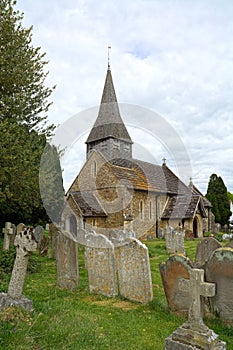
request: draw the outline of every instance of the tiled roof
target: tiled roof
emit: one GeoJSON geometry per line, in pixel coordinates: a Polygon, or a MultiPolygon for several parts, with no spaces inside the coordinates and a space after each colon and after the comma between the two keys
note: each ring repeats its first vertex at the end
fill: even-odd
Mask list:
{"type": "Polygon", "coordinates": [[[87,143],[93,142],[102,139],[110,137],[125,140],[132,143],[132,141],[120,115],[119,107],[117,101],[116,95],[113,83],[110,69],[108,69],[105,82],[103,93],[99,110],[98,116],[86,142],[87,143]]]}
{"type": "Polygon", "coordinates": [[[71,195],[75,202],[79,207],[82,213],[82,215],[87,217],[90,216],[107,216],[107,214],[106,213],[97,199],[94,195],[92,191],[84,191],[80,192],[75,192],[71,193],[71,195]]]}
{"type": "Polygon", "coordinates": [[[189,219],[194,217],[196,213],[197,210],[199,209],[202,216],[206,217],[201,196],[196,196],[191,195],[193,196],[177,196],[179,197],[174,196],[170,197],[165,209],[161,218],[164,219],[189,219]]]}
{"type": "Polygon", "coordinates": [[[195,185],[191,184],[190,183],[189,187],[191,190],[194,196],[195,195],[201,196],[205,207],[212,207],[212,206],[209,200],[199,191],[195,185]]]}
{"type": "Polygon", "coordinates": [[[135,189],[153,190],[157,192],[163,193],[174,194],[190,194],[189,188],[181,181],[178,178],[166,165],[161,166],[139,160],[134,159],[131,161],[129,160],[115,159],[110,162],[114,165],[112,168],[115,175],[122,179],[128,180],[135,189]]]}

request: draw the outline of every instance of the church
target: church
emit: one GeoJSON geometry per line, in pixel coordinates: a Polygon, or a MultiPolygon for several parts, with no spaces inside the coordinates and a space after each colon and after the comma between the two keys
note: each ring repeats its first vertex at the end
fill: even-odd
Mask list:
{"type": "Polygon", "coordinates": [[[117,229],[134,233],[137,238],[150,238],[163,237],[168,227],[181,228],[195,237],[202,237],[205,231],[210,231],[214,220],[211,210],[211,204],[193,184],[185,185],[168,167],[165,160],[162,165],[153,164],[142,160],[134,159],[132,154],[133,142],[122,119],[114,87],[110,66],[108,66],[104,87],[97,117],[86,141],[86,160],[84,165],[66,193],[65,200],[66,204],[62,216],[62,225],[65,230],[77,234],[79,228],[94,231],[108,236],[111,230],[117,229]]]}

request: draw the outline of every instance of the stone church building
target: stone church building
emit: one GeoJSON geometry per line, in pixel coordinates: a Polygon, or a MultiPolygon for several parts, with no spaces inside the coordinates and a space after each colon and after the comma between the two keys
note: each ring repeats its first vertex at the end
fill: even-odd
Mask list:
{"type": "Polygon", "coordinates": [[[170,169],[164,160],[162,166],[135,159],[132,155],[133,142],[121,117],[113,82],[110,67],[108,67],[104,88],[97,118],[86,141],[86,162],[66,193],[66,204],[62,217],[62,224],[64,229],[76,235],[78,228],[90,229],[108,236],[111,229],[118,229],[128,231],[133,231],[138,238],[155,237],[163,236],[167,227],[181,227],[185,229],[196,237],[201,237],[204,231],[209,231],[213,217],[210,203],[191,182],[187,187],[170,169]]]}

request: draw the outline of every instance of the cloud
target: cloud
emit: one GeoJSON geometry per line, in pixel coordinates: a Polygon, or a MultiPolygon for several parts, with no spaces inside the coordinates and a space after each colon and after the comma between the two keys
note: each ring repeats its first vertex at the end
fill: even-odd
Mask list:
{"type": "MultiPolygon", "coordinates": [[[[227,0],[219,1],[184,0],[176,1],[137,0],[133,1],[80,0],[73,2],[62,0],[38,1],[18,0],[18,8],[25,13],[24,24],[33,26],[34,43],[45,51],[49,60],[49,85],[57,84],[57,88],[52,98],[54,103],[50,110],[49,119],[56,124],[63,122],[78,112],[99,104],[103,87],[107,64],[107,46],[112,45],[111,65],[114,82],[119,102],[142,106],[157,112],[176,130],[184,144],[191,160],[194,183],[205,193],[211,173],[216,173],[221,176],[229,191],[233,192],[232,162],[233,158],[232,136],[233,130],[233,101],[232,97],[233,83],[233,3],[227,0]]],[[[167,165],[173,167],[174,162],[168,152],[167,165]]],[[[155,158],[159,160],[161,150],[158,146],[155,158]]],[[[153,120],[146,127],[150,130],[153,126],[153,120]]],[[[145,146],[151,151],[153,144],[145,146]]]]}

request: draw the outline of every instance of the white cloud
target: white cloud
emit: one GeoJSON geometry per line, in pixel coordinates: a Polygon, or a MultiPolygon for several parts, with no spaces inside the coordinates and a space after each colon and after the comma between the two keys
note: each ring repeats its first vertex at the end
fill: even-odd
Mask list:
{"type": "MultiPolygon", "coordinates": [[[[233,192],[232,162],[233,158],[232,136],[233,130],[233,3],[226,0],[220,2],[216,0],[197,1],[185,0],[176,1],[164,0],[107,1],[79,0],[74,2],[62,0],[39,1],[18,0],[18,8],[26,13],[24,22],[27,26],[33,25],[34,43],[45,51],[49,60],[49,84],[57,84],[57,89],[52,98],[54,102],[49,115],[50,120],[58,124],[80,111],[99,104],[103,87],[107,63],[107,46],[112,44],[111,64],[114,82],[119,102],[128,103],[152,109],[164,117],[178,133],[184,143],[190,158],[193,171],[193,181],[205,193],[211,173],[216,173],[222,177],[229,191],[233,192]]],[[[145,125],[150,130],[154,125],[145,125]]]]}

